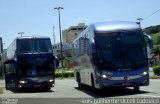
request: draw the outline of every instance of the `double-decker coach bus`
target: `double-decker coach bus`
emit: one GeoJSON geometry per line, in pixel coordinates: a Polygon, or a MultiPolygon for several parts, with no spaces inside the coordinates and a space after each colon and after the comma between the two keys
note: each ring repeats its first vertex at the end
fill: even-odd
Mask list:
{"type": "Polygon", "coordinates": [[[25,88],[31,88],[29,87],[36,88],[40,88],[44,90],[49,91],[54,85],[54,77],[55,79],[54,72],[55,72],[54,65],[54,59],[52,47],[51,42],[49,37],[42,36],[40,37],[19,37],[14,40],[9,46],[7,49],[6,58],[4,62],[5,77],[6,89],[9,90],[19,90],[25,88]]]}
{"type": "Polygon", "coordinates": [[[153,46],[152,40],[150,36],[146,34],[144,34],[142,30],[138,24],[134,22],[122,21],[118,21],[120,22],[104,22],[92,24],[87,27],[73,42],[73,59],[75,67],[75,77],[78,83],[78,87],[82,87],[83,85],[87,85],[91,86],[96,89],[102,89],[108,87],[133,87],[135,91],[139,91],[139,86],[144,86],[149,85],[149,75],[148,71],[149,69],[148,64],[148,60],[146,44],[148,42],[144,41],[147,39],[151,49],[153,46]],[[147,37],[146,39],[143,37],[147,37]]]}

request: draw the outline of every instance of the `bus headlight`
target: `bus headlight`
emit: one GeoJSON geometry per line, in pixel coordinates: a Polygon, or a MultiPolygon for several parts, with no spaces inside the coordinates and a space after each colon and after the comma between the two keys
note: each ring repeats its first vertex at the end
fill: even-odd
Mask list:
{"type": "Polygon", "coordinates": [[[114,75],[113,74],[112,72],[107,72],[103,71],[101,75],[102,78],[110,78],[114,75]]]}
{"type": "Polygon", "coordinates": [[[113,73],[109,73],[104,72],[100,73],[96,73],[97,76],[103,78],[111,78],[113,75],[113,73]]]}
{"type": "Polygon", "coordinates": [[[144,71],[142,74],[142,76],[144,76],[148,74],[148,71],[144,71]]]}
{"type": "Polygon", "coordinates": [[[107,75],[102,75],[102,78],[107,78],[107,75]]]}
{"type": "Polygon", "coordinates": [[[147,72],[143,72],[143,75],[147,75],[148,73],[147,72]]]}
{"type": "Polygon", "coordinates": [[[51,79],[47,82],[53,82],[55,80],[51,79]]]}
{"type": "Polygon", "coordinates": [[[24,84],[28,82],[24,80],[22,80],[18,82],[21,84],[24,84]]]}
{"type": "Polygon", "coordinates": [[[102,73],[102,78],[111,78],[112,76],[111,75],[103,74],[102,73]]]}

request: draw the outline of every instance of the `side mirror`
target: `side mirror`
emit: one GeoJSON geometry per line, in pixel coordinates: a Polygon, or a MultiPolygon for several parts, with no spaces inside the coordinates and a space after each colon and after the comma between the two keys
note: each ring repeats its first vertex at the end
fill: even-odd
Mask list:
{"type": "Polygon", "coordinates": [[[153,41],[151,36],[146,34],[143,35],[148,39],[150,49],[154,48],[153,47],[153,41]]]}

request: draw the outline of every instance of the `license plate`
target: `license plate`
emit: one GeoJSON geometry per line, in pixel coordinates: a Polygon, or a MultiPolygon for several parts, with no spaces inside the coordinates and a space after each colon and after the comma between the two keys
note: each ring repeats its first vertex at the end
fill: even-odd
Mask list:
{"type": "Polygon", "coordinates": [[[122,86],[129,86],[131,84],[127,82],[126,83],[122,83],[122,86]]]}
{"type": "Polygon", "coordinates": [[[40,87],[40,85],[34,85],[34,87],[40,87]]]}

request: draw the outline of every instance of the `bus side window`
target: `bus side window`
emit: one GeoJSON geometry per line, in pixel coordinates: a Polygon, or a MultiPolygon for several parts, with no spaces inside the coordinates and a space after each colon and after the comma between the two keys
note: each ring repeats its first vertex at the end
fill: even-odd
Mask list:
{"type": "Polygon", "coordinates": [[[16,71],[13,63],[7,63],[3,64],[5,65],[5,71],[7,76],[15,75],[16,73],[16,71]]]}

